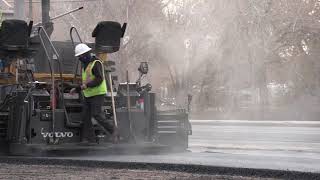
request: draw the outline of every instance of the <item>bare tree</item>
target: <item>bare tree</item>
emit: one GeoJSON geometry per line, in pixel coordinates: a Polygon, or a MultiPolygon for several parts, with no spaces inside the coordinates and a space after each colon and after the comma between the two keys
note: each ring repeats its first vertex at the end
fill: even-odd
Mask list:
{"type": "Polygon", "coordinates": [[[155,92],[162,86],[166,86],[172,90],[172,96],[185,95],[184,93],[193,93],[196,97],[195,105],[200,109],[217,108],[230,113],[244,104],[240,98],[246,91],[250,94],[252,107],[258,107],[262,119],[275,104],[269,84],[281,84],[287,88],[280,97],[282,105],[291,104],[298,98],[307,95],[315,97],[320,97],[317,92],[320,87],[320,63],[318,59],[320,43],[319,39],[320,17],[320,3],[316,0],[263,0],[259,1],[249,0],[217,0],[213,1],[193,0],[184,1],[179,0],[121,1],[103,0],[83,4],[77,3],[65,3],[63,7],[53,6],[54,13],[69,10],[81,5],[85,6],[85,11],[76,13],[64,19],[64,24],[68,24],[67,27],[74,26],[79,28],[86,41],[92,41],[91,33],[97,22],[104,20],[112,20],[122,22],[128,22],[128,30],[124,38],[121,51],[110,56],[118,62],[120,74],[124,74],[125,70],[130,70],[132,79],[136,76],[136,69],[140,61],[149,61],[151,69],[150,79],[153,83],[155,92]]]}

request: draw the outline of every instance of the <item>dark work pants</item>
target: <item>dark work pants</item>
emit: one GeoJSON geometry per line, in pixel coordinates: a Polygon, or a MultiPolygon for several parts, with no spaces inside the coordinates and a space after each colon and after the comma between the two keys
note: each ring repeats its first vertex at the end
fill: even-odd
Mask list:
{"type": "Polygon", "coordinates": [[[92,123],[91,118],[93,118],[111,134],[113,133],[113,126],[107,122],[105,116],[102,111],[102,107],[104,102],[104,95],[97,95],[99,96],[88,97],[90,98],[85,98],[85,107],[84,111],[85,111],[83,123],[82,133],[83,135],[82,139],[84,140],[85,139],[89,141],[95,141],[95,135],[94,128],[92,123]]]}

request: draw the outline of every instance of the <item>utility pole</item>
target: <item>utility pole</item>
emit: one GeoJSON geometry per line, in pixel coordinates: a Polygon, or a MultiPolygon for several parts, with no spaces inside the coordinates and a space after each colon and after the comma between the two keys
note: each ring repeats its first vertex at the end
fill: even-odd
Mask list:
{"type": "Polygon", "coordinates": [[[33,0],[29,0],[29,21],[32,21],[33,19],[33,0]]]}
{"type": "Polygon", "coordinates": [[[43,25],[47,24],[50,20],[49,11],[50,13],[50,0],[41,0],[42,8],[42,23],[43,25]]]}
{"type": "Polygon", "coordinates": [[[50,13],[50,0],[41,0],[42,14],[42,26],[46,28],[45,29],[47,32],[50,37],[53,31],[53,24],[50,20],[49,11],[50,13]]]}
{"type": "Polygon", "coordinates": [[[126,13],[126,21],[128,24],[129,18],[129,12],[130,0],[127,0],[126,13]]]}
{"type": "Polygon", "coordinates": [[[25,1],[23,0],[14,0],[14,16],[16,19],[25,20],[26,16],[25,18],[25,1]]]}
{"type": "MultiPolygon", "coordinates": [[[[51,37],[51,35],[54,29],[53,24],[50,20],[49,11],[50,13],[50,0],[41,0],[41,1],[42,21],[40,25],[43,26],[49,37],[51,37]]],[[[51,59],[48,60],[52,62],[53,70],[57,69],[56,68],[55,63],[53,63],[53,53],[51,48],[48,44],[48,42],[45,43],[45,48],[47,49],[48,53],[48,54],[51,59]]],[[[45,61],[40,61],[39,64],[39,66],[42,66],[46,72],[50,72],[50,68],[49,68],[48,64],[45,63],[45,61]]]]}

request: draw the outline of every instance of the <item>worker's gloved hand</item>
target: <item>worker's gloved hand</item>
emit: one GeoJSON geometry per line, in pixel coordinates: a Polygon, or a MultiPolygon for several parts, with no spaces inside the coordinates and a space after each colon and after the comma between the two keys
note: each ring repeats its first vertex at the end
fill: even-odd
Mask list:
{"type": "Polygon", "coordinates": [[[70,94],[75,94],[76,92],[76,88],[72,88],[70,91],[70,94]]]}

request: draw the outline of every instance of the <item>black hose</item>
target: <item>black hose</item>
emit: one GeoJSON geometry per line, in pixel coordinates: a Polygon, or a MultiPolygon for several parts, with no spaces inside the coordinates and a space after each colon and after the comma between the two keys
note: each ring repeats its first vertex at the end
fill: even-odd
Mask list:
{"type": "Polygon", "coordinates": [[[8,96],[7,94],[0,106],[0,111],[4,111],[4,109],[6,106],[6,105],[10,104],[10,101],[14,98],[9,96],[12,96],[10,95],[12,92],[14,88],[14,86],[17,86],[15,85],[10,85],[12,86],[8,94],[8,96]]]}

